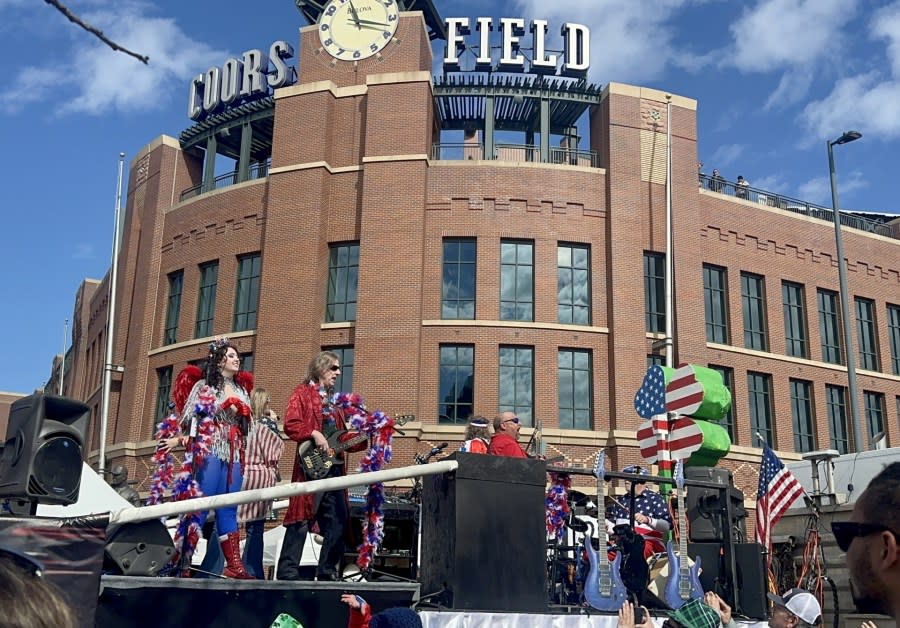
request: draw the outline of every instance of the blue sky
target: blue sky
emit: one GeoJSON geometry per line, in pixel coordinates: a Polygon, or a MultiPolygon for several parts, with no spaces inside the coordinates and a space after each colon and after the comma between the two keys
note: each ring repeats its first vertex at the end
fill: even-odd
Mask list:
{"type": "MultiPolygon", "coordinates": [[[[0,391],[29,392],[48,380],[52,356],[62,349],[64,319],[71,318],[75,292],[84,277],[101,278],[109,266],[118,152],[126,152],[127,160],[161,132],[175,136],[191,125],[186,113],[189,78],[249,48],[266,48],[276,38],[297,44],[297,28],[304,23],[292,0],[68,0],[68,6],[122,45],[150,56],[149,67],[108,49],[40,0],[0,0],[0,55],[10,63],[0,86],[0,175],[5,233],[2,262],[6,303],[0,312],[0,391]]],[[[900,1],[850,0],[757,0],[749,3],[720,0],[508,0],[490,4],[494,16],[549,19],[552,34],[567,20],[591,27],[591,81],[601,83],[615,81],[649,86],[698,99],[700,157],[709,173],[715,166],[731,181],[741,174],[754,186],[830,206],[825,142],[852,128],[863,132],[863,139],[836,151],[842,207],[900,214],[895,182],[900,146],[900,1]]],[[[482,15],[485,2],[434,0],[443,17],[482,15]]],[[[436,56],[443,57],[443,43],[437,43],[436,56]]]]}

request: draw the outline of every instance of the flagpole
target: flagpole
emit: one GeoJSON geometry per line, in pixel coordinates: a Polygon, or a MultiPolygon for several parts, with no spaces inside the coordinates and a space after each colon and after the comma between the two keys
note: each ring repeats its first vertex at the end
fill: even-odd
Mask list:
{"type": "Polygon", "coordinates": [[[58,389],[58,395],[62,397],[64,390],[64,373],[66,353],[66,344],[68,332],[68,320],[67,317],[64,321],[64,330],[62,346],[62,359],[60,365],[58,389]]]}
{"type": "MultiPolygon", "coordinates": [[[[673,259],[673,227],[672,204],[672,94],[666,94],[667,105],[666,128],[667,132],[666,155],[666,205],[665,228],[665,336],[664,340],[665,354],[665,366],[674,369],[674,304],[673,300],[674,286],[673,259]]],[[[672,462],[668,446],[665,451],[659,451],[659,475],[663,477],[672,477],[672,462]]],[[[662,485],[659,492],[663,497],[667,497],[671,490],[670,485],[662,485]]],[[[668,424],[676,417],[674,413],[666,412],[668,424]]]]}
{"type": "Polygon", "coordinates": [[[113,354],[115,335],[115,316],[117,273],[119,249],[121,201],[125,152],[119,152],[118,174],[115,201],[115,220],[112,250],[112,257],[109,281],[105,361],[103,375],[102,405],[99,432],[100,441],[99,448],[98,474],[103,477],[106,466],[106,450],[111,388],[111,378],[112,372],[115,368],[113,364],[113,354]]]}

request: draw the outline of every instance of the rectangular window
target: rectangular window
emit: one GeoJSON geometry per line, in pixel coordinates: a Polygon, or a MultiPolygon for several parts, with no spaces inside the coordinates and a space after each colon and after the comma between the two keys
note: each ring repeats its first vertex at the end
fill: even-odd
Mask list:
{"type": "Polygon", "coordinates": [[[238,270],[233,331],[241,331],[257,329],[257,315],[259,296],[261,257],[259,253],[238,257],[238,270]]]}
{"type": "Polygon", "coordinates": [[[534,246],[532,242],[512,241],[501,241],[500,310],[500,320],[534,321],[534,246]]]}
{"type": "Polygon", "coordinates": [[[850,450],[850,444],[848,432],[846,403],[845,398],[845,388],[840,386],[826,384],[826,404],[829,422],[830,437],[831,441],[830,446],[841,454],[847,454],[850,450]]]}
{"type": "Polygon", "coordinates": [[[839,302],[837,293],[830,290],[818,289],[817,294],[822,355],[822,361],[838,365],[843,363],[842,352],[841,329],[839,315],[839,302]]]}
{"type": "Polygon", "coordinates": [[[886,411],[884,394],[870,391],[863,391],[864,398],[865,412],[868,429],[868,434],[870,441],[878,434],[885,432],[885,415],[886,411]]]}
{"type": "Polygon", "coordinates": [[[726,429],[731,439],[732,443],[737,444],[735,428],[735,406],[734,401],[735,397],[734,384],[734,368],[710,364],[708,368],[718,371],[722,376],[724,385],[728,388],[731,393],[732,401],[731,407],[723,420],[717,423],[726,429]]]}
{"type": "Polygon", "coordinates": [[[473,411],[474,387],[474,345],[440,345],[439,350],[439,363],[440,361],[438,412],[439,423],[464,424],[473,411]]]}
{"type": "Polygon", "coordinates": [[[786,352],[788,356],[804,358],[808,358],[807,326],[804,289],[803,285],[791,282],[783,281],[782,286],[783,308],[786,352]]]}
{"type": "Polygon", "coordinates": [[[861,368],[872,371],[880,370],[879,364],[878,347],[876,335],[875,310],[874,300],[855,298],[857,322],[857,331],[859,347],[859,363],[861,368]]]}
{"type": "Polygon", "coordinates": [[[337,355],[341,366],[341,370],[333,388],[337,391],[348,393],[353,392],[352,384],[354,365],[354,355],[355,351],[353,346],[339,346],[337,347],[326,347],[325,350],[331,351],[337,355]]]}
{"type": "Polygon", "coordinates": [[[240,369],[247,372],[252,373],[254,369],[254,354],[251,352],[240,355],[241,364],[240,365],[240,369]]]}
{"type": "Polygon", "coordinates": [[[199,338],[213,335],[213,322],[215,311],[218,269],[219,265],[217,261],[200,265],[200,280],[197,313],[195,328],[195,337],[199,338]]]}
{"type": "Polygon", "coordinates": [[[704,297],[707,342],[729,344],[727,279],[727,270],[721,267],[703,264],[703,273],[704,297]]]}
{"type": "Polygon", "coordinates": [[[591,385],[592,375],[591,351],[581,350],[560,349],[558,353],[559,419],[559,427],[563,429],[574,429],[591,430],[592,402],[591,385]]]}
{"type": "Polygon", "coordinates": [[[814,423],[812,396],[812,383],[804,380],[790,379],[790,391],[794,436],[794,447],[796,452],[808,452],[815,450],[814,423]]]}
{"type": "Polygon", "coordinates": [[[888,328],[888,333],[890,346],[892,367],[891,372],[895,375],[900,375],[900,306],[896,305],[888,304],[887,308],[888,328]]]}
{"type": "Polygon", "coordinates": [[[509,411],[514,412],[520,419],[522,425],[532,425],[534,377],[534,349],[530,347],[508,346],[500,346],[499,351],[499,412],[509,411]]]}
{"type": "Polygon", "coordinates": [[[656,353],[647,354],[647,367],[656,366],[665,366],[665,356],[656,353]]]}
{"type": "Polygon", "coordinates": [[[476,282],[476,241],[473,237],[468,239],[454,238],[444,238],[443,243],[442,297],[442,319],[462,319],[471,320],[475,318],[476,282]]]}
{"type": "Polygon", "coordinates": [[[772,404],[772,382],[771,375],[753,372],[748,372],[748,385],[749,407],[751,422],[751,441],[754,447],[761,447],[762,443],[757,435],[758,432],[773,449],[777,445],[773,439],[774,434],[772,420],[773,413],[772,404]]]}
{"type": "Polygon", "coordinates": [[[650,332],[663,333],[665,329],[665,258],[663,254],[645,251],[643,255],[644,271],[644,286],[646,331],[650,332]]]}
{"type": "Polygon", "coordinates": [[[158,381],[156,407],[155,418],[157,422],[162,420],[169,412],[169,403],[171,392],[173,369],[172,365],[156,369],[158,381]]]}
{"type": "Polygon", "coordinates": [[[172,344],[177,342],[177,335],[180,313],[181,300],[183,289],[183,280],[184,274],[182,270],[168,274],[168,288],[169,290],[163,342],[164,345],[172,344]]]}
{"type": "Polygon", "coordinates": [[[559,244],[557,252],[558,274],[558,322],[563,323],[589,325],[591,321],[590,296],[590,249],[589,245],[559,244]]]}
{"type": "Polygon", "coordinates": [[[745,348],[763,351],[768,351],[766,317],[765,280],[763,276],[741,272],[741,284],[745,348]]]}
{"type": "Polygon", "coordinates": [[[351,243],[335,244],[329,245],[329,271],[325,322],[344,322],[356,320],[359,255],[359,245],[356,241],[351,243]]]}

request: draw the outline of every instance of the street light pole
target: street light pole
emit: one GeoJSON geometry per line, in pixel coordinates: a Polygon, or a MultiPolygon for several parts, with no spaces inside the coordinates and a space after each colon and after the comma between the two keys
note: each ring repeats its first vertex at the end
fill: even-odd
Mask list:
{"type": "Polygon", "coordinates": [[[862,134],[857,131],[848,131],[836,140],[827,142],[833,213],[835,232],[836,254],[838,259],[839,279],[839,285],[848,383],[850,420],[853,430],[856,452],[864,451],[866,447],[862,436],[861,419],[858,406],[858,396],[856,372],[856,359],[852,339],[852,325],[850,315],[849,296],[846,263],[843,248],[835,166],[833,151],[833,146],[849,143],[860,138],[862,134]]]}

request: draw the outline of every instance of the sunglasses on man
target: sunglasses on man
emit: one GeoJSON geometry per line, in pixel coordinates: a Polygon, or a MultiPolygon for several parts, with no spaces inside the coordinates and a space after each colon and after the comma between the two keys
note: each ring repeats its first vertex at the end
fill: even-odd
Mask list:
{"type": "Polygon", "coordinates": [[[520,423],[520,419],[517,417],[513,417],[515,418],[507,419],[503,420],[502,423],[512,422],[513,423],[518,425],[520,423]]]}
{"type": "Polygon", "coordinates": [[[831,524],[832,531],[835,537],[837,544],[842,551],[847,552],[854,539],[871,535],[883,532],[890,532],[900,545],[900,534],[888,527],[881,524],[864,523],[845,521],[833,521],[831,524]]]}

